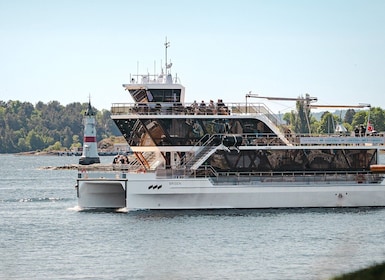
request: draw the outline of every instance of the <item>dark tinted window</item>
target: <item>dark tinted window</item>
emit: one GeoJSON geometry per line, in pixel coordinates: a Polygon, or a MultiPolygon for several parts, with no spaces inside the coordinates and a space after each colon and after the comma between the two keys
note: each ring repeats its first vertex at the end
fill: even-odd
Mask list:
{"type": "Polygon", "coordinates": [[[153,98],[152,102],[180,102],[181,89],[152,89],[150,90],[149,90],[153,98]]]}

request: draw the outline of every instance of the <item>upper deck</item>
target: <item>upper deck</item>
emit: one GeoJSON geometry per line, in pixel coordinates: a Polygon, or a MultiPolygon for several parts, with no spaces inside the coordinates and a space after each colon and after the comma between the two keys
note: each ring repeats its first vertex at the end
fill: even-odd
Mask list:
{"type": "Polygon", "coordinates": [[[111,113],[113,117],[121,117],[124,115],[129,118],[146,118],[146,116],[155,117],[153,116],[159,117],[164,116],[168,118],[173,116],[180,117],[187,116],[191,118],[204,118],[208,116],[216,118],[224,118],[232,116],[254,117],[257,115],[263,115],[276,125],[280,124],[279,120],[275,114],[262,103],[242,103],[236,102],[224,103],[222,100],[221,102],[205,104],[202,103],[198,104],[194,102],[192,103],[170,102],[152,102],[130,103],[113,103],[111,109],[111,113]]]}
{"type": "MultiPolygon", "coordinates": [[[[204,120],[238,120],[243,124],[242,120],[252,118],[258,118],[271,127],[274,133],[258,133],[258,139],[269,138],[268,144],[264,142],[266,146],[276,145],[282,141],[272,141],[273,138],[288,139],[285,142],[291,146],[321,146],[326,145],[341,146],[339,145],[381,146],[385,146],[385,138],[383,134],[371,135],[360,135],[359,137],[349,134],[345,134],[337,133],[324,135],[312,134],[301,134],[287,133],[284,129],[277,116],[262,103],[240,103],[232,102],[224,104],[221,108],[217,107],[211,108],[208,106],[197,106],[193,103],[186,103],[183,105],[180,103],[174,103],[165,102],[161,103],[116,103],[112,104],[111,113],[111,117],[116,120],[133,119],[151,120],[158,119],[174,119],[183,121],[187,119],[204,120]]],[[[253,133],[242,131],[241,135],[246,139],[249,139],[253,133]]],[[[244,141],[243,142],[248,143],[251,141],[244,141]]]]}

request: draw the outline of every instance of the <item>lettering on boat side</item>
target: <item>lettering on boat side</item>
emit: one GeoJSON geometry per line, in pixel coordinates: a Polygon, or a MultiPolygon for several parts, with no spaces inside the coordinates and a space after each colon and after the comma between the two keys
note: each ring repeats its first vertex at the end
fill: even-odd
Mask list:
{"type": "Polygon", "coordinates": [[[169,182],[169,185],[181,185],[181,182],[177,182],[179,181],[175,182],[169,182]]]}

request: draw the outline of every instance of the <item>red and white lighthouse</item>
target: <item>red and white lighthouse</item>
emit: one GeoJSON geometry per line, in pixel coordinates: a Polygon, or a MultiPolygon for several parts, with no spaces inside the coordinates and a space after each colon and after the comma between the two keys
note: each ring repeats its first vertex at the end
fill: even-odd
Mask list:
{"type": "Polygon", "coordinates": [[[90,100],[88,106],[88,107],[84,115],[83,122],[84,126],[84,130],[83,149],[82,155],[79,160],[79,164],[83,165],[87,165],[96,163],[100,163],[100,160],[97,149],[96,132],[96,124],[95,113],[92,108],[90,100]]]}

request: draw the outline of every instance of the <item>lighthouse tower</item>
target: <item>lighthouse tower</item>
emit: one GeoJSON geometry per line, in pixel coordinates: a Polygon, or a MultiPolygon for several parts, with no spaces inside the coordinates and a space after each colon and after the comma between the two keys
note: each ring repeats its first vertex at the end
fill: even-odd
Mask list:
{"type": "Polygon", "coordinates": [[[79,164],[83,165],[87,165],[96,163],[100,163],[99,156],[97,150],[96,131],[96,127],[95,113],[91,106],[91,102],[89,101],[88,107],[84,115],[83,121],[84,127],[84,131],[83,150],[82,155],[79,160],[79,164]]]}

